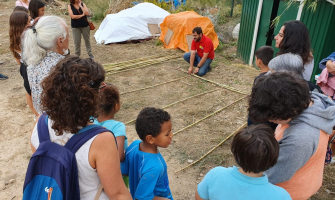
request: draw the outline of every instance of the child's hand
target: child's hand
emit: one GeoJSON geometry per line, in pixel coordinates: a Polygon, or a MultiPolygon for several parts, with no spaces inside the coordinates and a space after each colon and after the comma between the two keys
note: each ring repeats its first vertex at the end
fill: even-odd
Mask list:
{"type": "Polygon", "coordinates": [[[327,68],[329,73],[333,74],[334,76],[335,74],[335,63],[334,62],[330,60],[330,61],[327,62],[326,65],[327,68]]]}

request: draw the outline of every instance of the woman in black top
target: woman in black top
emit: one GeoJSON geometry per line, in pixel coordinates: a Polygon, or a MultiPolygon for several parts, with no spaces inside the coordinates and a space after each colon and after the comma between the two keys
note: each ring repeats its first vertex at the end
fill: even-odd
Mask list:
{"type": "Polygon", "coordinates": [[[68,11],[71,18],[71,24],[72,30],[75,49],[75,54],[80,57],[81,51],[81,47],[80,49],[81,43],[81,35],[83,35],[87,52],[90,58],[94,58],[91,51],[90,38],[90,29],[88,21],[86,16],[90,14],[85,4],[80,1],[82,0],[70,0],[70,5],[68,5],[68,11]]]}

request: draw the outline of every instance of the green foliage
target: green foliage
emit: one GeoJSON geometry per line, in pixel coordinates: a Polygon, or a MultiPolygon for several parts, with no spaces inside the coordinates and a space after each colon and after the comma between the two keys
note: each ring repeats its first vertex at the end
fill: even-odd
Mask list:
{"type": "MultiPolygon", "coordinates": [[[[282,15],[297,1],[295,0],[288,0],[286,4],[286,7],[284,11],[272,21],[271,26],[274,26],[278,24],[282,15]]],[[[305,6],[307,5],[307,9],[309,9],[313,11],[314,13],[317,7],[318,2],[320,2],[320,0],[302,0],[301,3],[302,4],[305,6]]],[[[335,0],[330,0],[334,2],[335,2],[335,0]]]]}
{"type": "MultiPolygon", "coordinates": [[[[181,5],[176,8],[172,4],[167,1],[163,0],[137,0],[137,2],[147,2],[152,3],[165,10],[171,13],[176,13],[186,11],[195,11],[200,14],[204,9],[213,8],[218,8],[218,23],[223,24],[229,21],[232,0],[187,0],[186,3],[181,5]]],[[[125,8],[125,4],[130,0],[84,0],[84,1],[88,8],[92,10],[92,21],[98,21],[103,19],[108,11],[110,11],[110,6],[118,7],[115,12],[117,12],[125,8]]],[[[243,0],[234,0],[234,17],[237,17],[241,15],[242,5],[243,0]]],[[[130,3],[126,4],[129,5],[130,3]]],[[[69,1],[65,0],[63,1],[69,1]]]]}
{"type": "Polygon", "coordinates": [[[185,5],[181,5],[176,8],[174,8],[173,4],[168,2],[164,0],[160,1],[161,0],[144,0],[144,2],[148,2],[153,4],[171,13],[176,13],[186,11],[191,11],[193,10],[192,5],[193,4],[189,1],[186,2],[185,5]]]}
{"type": "Polygon", "coordinates": [[[104,15],[106,11],[109,7],[109,1],[107,0],[86,0],[84,3],[86,4],[88,8],[92,11],[92,15],[91,19],[94,21],[98,21],[103,20],[105,15],[104,15]]]}
{"type": "Polygon", "coordinates": [[[156,39],[155,44],[157,46],[163,46],[164,44],[160,39],[156,39]]]}

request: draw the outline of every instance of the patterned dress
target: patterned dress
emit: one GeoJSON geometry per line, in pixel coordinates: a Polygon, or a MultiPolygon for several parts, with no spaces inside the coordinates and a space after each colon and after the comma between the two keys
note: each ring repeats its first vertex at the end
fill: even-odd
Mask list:
{"type": "Polygon", "coordinates": [[[42,90],[41,83],[44,78],[49,75],[49,72],[52,67],[56,66],[58,62],[64,58],[64,56],[54,52],[50,51],[46,55],[42,60],[41,62],[35,65],[30,65],[27,67],[27,71],[29,83],[31,90],[31,94],[34,108],[40,115],[42,112],[42,110],[40,106],[41,104],[41,96],[42,90]]]}

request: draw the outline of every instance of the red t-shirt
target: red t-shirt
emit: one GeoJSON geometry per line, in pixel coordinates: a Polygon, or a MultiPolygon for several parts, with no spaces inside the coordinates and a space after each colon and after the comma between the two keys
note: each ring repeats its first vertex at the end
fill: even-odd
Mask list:
{"type": "Polygon", "coordinates": [[[198,42],[192,40],[191,50],[196,50],[198,55],[202,58],[203,57],[203,53],[209,53],[207,57],[213,60],[214,58],[214,48],[213,43],[210,38],[204,35],[203,35],[202,39],[198,42]]]}

